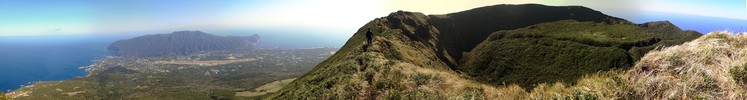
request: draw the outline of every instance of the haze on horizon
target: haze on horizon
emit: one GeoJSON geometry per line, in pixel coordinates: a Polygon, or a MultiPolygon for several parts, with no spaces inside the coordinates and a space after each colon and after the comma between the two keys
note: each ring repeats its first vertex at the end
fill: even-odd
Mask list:
{"type": "Polygon", "coordinates": [[[718,1],[720,2],[693,0],[658,0],[654,1],[640,0],[570,0],[564,1],[554,0],[410,0],[292,0],[257,1],[253,0],[149,0],[103,1],[71,0],[67,1],[53,0],[2,0],[0,5],[0,36],[41,36],[86,35],[130,34],[138,32],[159,32],[163,33],[180,30],[191,30],[216,31],[226,29],[299,30],[292,34],[303,35],[313,35],[346,38],[361,26],[374,18],[381,17],[398,10],[421,12],[428,14],[444,14],[466,10],[473,8],[498,4],[520,4],[533,3],[557,6],[577,5],[589,7],[607,14],[629,20],[638,23],[661,20],[673,20],[678,18],[660,17],[651,17],[650,13],[679,15],[677,17],[696,17],[717,18],[738,21],[738,24],[732,24],[702,28],[698,21],[690,22],[672,22],[685,29],[705,32],[728,29],[740,31],[747,21],[747,2],[740,0],[718,1]]]}

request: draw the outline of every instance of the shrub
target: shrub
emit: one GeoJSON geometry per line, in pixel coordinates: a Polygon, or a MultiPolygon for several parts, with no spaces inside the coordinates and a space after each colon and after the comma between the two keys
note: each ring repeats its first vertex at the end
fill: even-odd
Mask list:
{"type": "Polygon", "coordinates": [[[414,81],[415,81],[418,86],[423,85],[427,85],[433,83],[442,83],[443,81],[443,79],[440,79],[442,78],[435,75],[423,73],[417,73],[410,76],[410,78],[414,81]]]}
{"type": "Polygon", "coordinates": [[[740,67],[738,66],[734,68],[733,67],[730,71],[730,75],[731,74],[734,80],[742,84],[745,84],[745,80],[747,80],[747,64],[744,65],[740,67]]]}

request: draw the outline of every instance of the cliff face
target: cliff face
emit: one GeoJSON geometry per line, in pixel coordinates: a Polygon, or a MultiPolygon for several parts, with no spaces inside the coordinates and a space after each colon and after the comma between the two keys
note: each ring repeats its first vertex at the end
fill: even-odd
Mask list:
{"type": "Polygon", "coordinates": [[[236,36],[218,36],[212,35],[198,31],[179,31],[169,34],[163,34],[149,35],[138,37],[132,39],[116,41],[109,46],[108,49],[115,52],[117,55],[124,56],[131,56],[146,57],[176,55],[185,55],[202,51],[238,50],[247,49],[253,49],[260,38],[258,35],[244,37],[236,36]]]}
{"type": "Polygon", "coordinates": [[[629,68],[642,55],[652,48],[659,46],[669,46],[663,43],[678,44],[701,35],[694,35],[671,37],[664,34],[682,34],[687,32],[680,30],[668,29],[648,29],[624,20],[606,15],[588,8],[575,6],[557,7],[530,4],[528,5],[500,5],[484,7],[445,15],[425,15],[421,13],[400,11],[392,13],[385,17],[375,19],[359,29],[336,54],[318,65],[311,71],[288,85],[276,93],[269,96],[269,99],[389,99],[417,98],[422,99],[464,99],[497,98],[502,97],[496,86],[511,84],[518,84],[525,88],[530,88],[539,83],[565,82],[574,83],[578,77],[600,71],[629,68]],[[365,33],[370,29],[374,34],[373,43],[367,47],[365,33]]]}

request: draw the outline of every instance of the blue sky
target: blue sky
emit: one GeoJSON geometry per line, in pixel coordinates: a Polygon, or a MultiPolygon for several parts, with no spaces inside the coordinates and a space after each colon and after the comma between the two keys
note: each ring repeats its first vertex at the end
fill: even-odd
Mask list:
{"type": "Polygon", "coordinates": [[[747,2],[743,0],[720,0],[716,2],[711,0],[595,0],[428,0],[282,0],[268,0],[264,1],[254,0],[0,0],[0,36],[41,36],[74,35],[123,34],[137,32],[167,32],[181,30],[213,30],[229,28],[296,30],[302,30],[321,31],[298,35],[326,35],[344,38],[372,19],[384,16],[391,12],[398,10],[414,11],[429,14],[443,14],[471,9],[472,8],[497,4],[512,4],[535,3],[558,6],[573,5],[587,6],[613,16],[621,17],[637,23],[659,20],[669,20],[676,24],[684,29],[693,29],[703,32],[726,29],[738,30],[747,24],[747,2]],[[718,19],[718,22],[704,22],[699,19],[706,21],[712,19],[718,19]]]}
{"type": "Polygon", "coordinates": [[[39,34],[43,35],[54,34],[85,34],[115,32],[124,31],[153,30],[165,29],[177,27],[185,27],[188,25],[196,25],[211,24],[205,22],[217,21],[224,15],[239,6],[249,6],[260,5],[264,2],[254,2],[248,3],[244,1],[229,1],[211,2],[211,0],[125,0],[120,1],[110,0],[20,0],[16,1],[10,0],[0,0],[0,23],[0,34],[39,34]],[[235,5],[237,4],[251,4],[249,5],[235,5]]]}

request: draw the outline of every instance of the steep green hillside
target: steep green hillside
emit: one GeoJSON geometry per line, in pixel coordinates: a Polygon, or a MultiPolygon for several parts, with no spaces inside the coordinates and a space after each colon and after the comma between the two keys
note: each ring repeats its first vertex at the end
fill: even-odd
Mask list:
{"type": "Polygon", "coordinates": [[[536,24],[564,20],[575,20],[584,22],[589,21],[594,22],[614,24],[633,24],[623,19],[606,15],[601,12],[585,7],[579,6],[548,6],[536,4],[525,4],[523,5],[496,5],[476,8],[460,12],[452,13],[444,15],[430,15],[430,22],[439,30],[440,34],[439,40],[443,41],[439,44],[444,46],[446,52],[457,61],[462,58],[462,53],[471,51],[476,46],[489,36],[493,32],[500,30],[508,30],[525,27],[536,24]]]}
{"type": "Polygon", "coordinates": [[[696,37],[679,38],[667,36],[648,29],[632,25],[622,24],[611,24],[587,22],[580,22],[573,20],[565,20],[561,21],[544,23],[514,30],[499,31],[495,32],[462,59],[463,63],[458,69],[465,72],[477,80],[482,80],[489,83],[503,85],[518,84],[524,87],[531,87],[539,83],[543,83],[559,81],[573,83],[578,78],[584,75],[597,72],[620,68],[625,69],[634,64],[635,60],[640,58],[632,55],[642,55],[649,50],[640,50],[640,48],[653,48],[659,46],[667,46],[659,42],[664,41],[680,43],[696,37]]]}
{"type": "MultiPolygon", "coordinates": [[[[580,77],[592,74],[596,72],[630,67],[639,58],[649,50],[644,48],[668,45],[663,43],[678,44],[700,36],[696,34],[689,34],[684,37],[667,35],[685,34],[689,32],[664,27],[669,23],[651,25],[637,25],[621,19],[614,18],[584,7],[553,7],[532,4],[528,5],[497,5],[445,15],[425,15],[420,13],[399,11],[384,17],[375,19],[359,29],[336,54],[318,65],[310,72],[292,82],[276,93],[270,95],[265,99],[479,99],[502,98],[505,94],[502,83],[511,84],[518,84],[525,87],[533,86],[538,83],[563,81],[573,83],[580,77]],[[369,28],[374,34],[373,43],[367,46],[365,34],[369,28]],[[535,19],[531,16],[548,17],[535,19]],[[560,16],[554,19],[546,16],[560,16]]],[[[613,75],[596,75],[593,79],[581,80],[586,85],[593,85],[596,79],[604,80],[613,75]]],[[[512,88],[506,91],[523,91],[525,90],[512,88]]],[[[622,81],[611,81],[612,85],[622,81]]]]}
{"type": "Polygon", "coordinates": [[[482,98],[483,93],[482,89],[491,87],[469,80],[465,80],[463,75],[459,75],[450,69],[437,55],[444,55],[437,52],[436,47],[438,31],[427,23],[427,17],[421,13],[404,12],[400,11],[391,14],[384,18],[378,18],[362,27],[337,53],[318,65],[310,72],[292,82],[276,93],[268,96],[268,99],[347,99],[362,98],[397,99],[415,99],[482,98]],[[365,49],[365,33],[367,29],[371,29],[375,36],[373,45],[365,49]]]}

